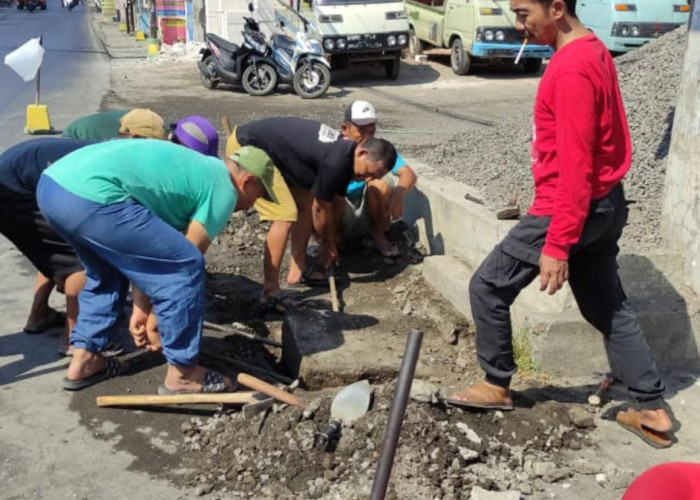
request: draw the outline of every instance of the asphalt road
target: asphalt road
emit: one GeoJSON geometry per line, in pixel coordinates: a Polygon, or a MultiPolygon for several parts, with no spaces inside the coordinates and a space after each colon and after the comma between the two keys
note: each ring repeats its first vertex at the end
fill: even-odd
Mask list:
{"type": "Polygon", "coordinates": [[[81,114],[96,111],[108,84],[108,61],[99,41],[93,36],[85,6],[79,6],[70,12],[62,8],[59,0],[48,0],[47,10],[30,12],[13,7],[0,7],[0,57],[3,62],[0,66],[0,150],[22,139],[26,106],[35,102],[36,92],[36,81],[25,82],[4,63],[5,56],[30,39],[42,36],[45,52],[41,72],[41,86],[40,103],[48,105],[53,126],[59,130],[81,114]]]}
{"type": "MultiPolygon", "coordinates": [[[[68,361],[57,356],[59,331],[33,336],[21,333],[31,302],[34,270],[19,252],[0,235],[0,499],[177,499],[181,493],[165,483],[128,470],[134,459],[127,453],[115,453],[109,443],[96,440],[80,421],[79,416],[70,410],[71,395],[61,390],[61,381],[68,361]]],[[[0,56],[4,56],[32,37],[43,35],[46,52],[41,73],[42,88],[41,102],[48,105],[53,126],[59,130],[77,117],[97,111],[109,84],[109,61],[92,33],[86,7],[80,6],[70,12],[61,8],[59,0],[49,0],[47,11],[30,12],[0,7],[0,56]]],[[[35,82],[25,83],[3,63],[0,67],[0,151],[28,137],[23,135],[26,105],[34,102],[35,82]]],[[[64,307],[63,296],[57,296],[52,305],[64,307]]]]}

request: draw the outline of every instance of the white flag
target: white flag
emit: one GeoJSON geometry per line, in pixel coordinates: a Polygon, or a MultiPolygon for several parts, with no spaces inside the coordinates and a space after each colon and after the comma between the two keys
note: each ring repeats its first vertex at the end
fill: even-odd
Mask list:
{"type": "Polygon", "coordinates": [[[30,81],[34,79],[43,61],[44,48],[41,46],[39,38],[33,38],[12,52],[6,55],[5,60],[5,64],[11,68],[26,82],[30,81]]]}

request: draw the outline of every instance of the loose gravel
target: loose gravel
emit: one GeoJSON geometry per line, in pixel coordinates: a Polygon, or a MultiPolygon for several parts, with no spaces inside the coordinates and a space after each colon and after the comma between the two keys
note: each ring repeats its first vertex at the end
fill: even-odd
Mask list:
{"type": "MultiPolygon", "coordinates": [[[[630,221],[622,244],[633,246],[638,251],[659,247],[663,244],[659,230],[666,160],[669,149],[674,110],[679,86],[688,29],[681,27],[643,47],[615,59],[633,143],[634,163],[625,183],[628,198],[636,202],[631,207],[630,221]]],[[[425,161],[451,177],[481,189],[487,205],[493,209],[507,204],[515,196],[522,210],[529,206],[534,192],[530,168],[530,143],[532,123],[531,102],[528,108],[514,109],[512,120],[504,121],[492,127],[476,127],[468,132],[458,133],[427,151],[423,148],[411,148],[410,155],[425,161]]]]}

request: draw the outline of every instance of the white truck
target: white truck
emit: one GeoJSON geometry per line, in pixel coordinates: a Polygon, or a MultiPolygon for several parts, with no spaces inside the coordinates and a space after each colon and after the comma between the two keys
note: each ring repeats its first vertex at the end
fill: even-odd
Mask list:
{"type": "Polygon", "coordinates": [[[342,69],[352,64],[377,62],[382,64],[388,78],[393,80],[399,77],[401,52],[408,47],[409,24],[403,0],[309,0],[310,4],[299,0],[277,0],[276,19],[283,23],[285,29],[292,31],[303,30],[304,18],[308,23],[308,31],[320,39],[326,56],[334,69],[342,69]]]}

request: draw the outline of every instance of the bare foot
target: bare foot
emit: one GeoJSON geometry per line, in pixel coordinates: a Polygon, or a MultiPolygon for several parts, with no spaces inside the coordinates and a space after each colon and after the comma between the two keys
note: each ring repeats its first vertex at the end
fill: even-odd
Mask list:
{"type": "Polygon", "coordinates": [[[79,349],[75,349],[68,369],[67,378],[70,380],[81,380],[89,377],[101,371],[105,365],[105,358],[99,354],[83,349],[77,348],[79,349]]]}
{"type": "MultiPolygon", "coordinates": [[[[176,392],[202,392],[206,371],[204,367],[198,365],[182,366],[172,365],[168,364],[166,377],[163,385],[169,390],[176,392]]],[[[233,389],[233,385],[231,381],[228,377],[222,377],[222,381],[225,386],[225,390],[229,390],[233,389]]],[[[222,392],[220,391],[212,391],[215,392],[222,392]]]]}
{"type": "Polygon", "coordinates": [[[670,432],[673,428],[673,424],[667,412],[662,408],[653,410],[643,408],[640,412],[640,422],[646,427],[655,431],[665,433],[670,432]]]}

